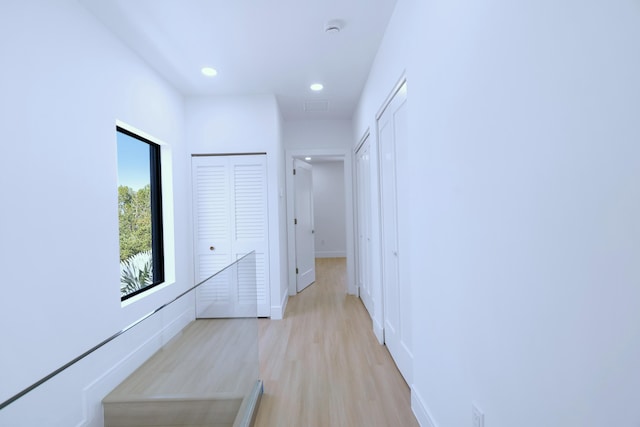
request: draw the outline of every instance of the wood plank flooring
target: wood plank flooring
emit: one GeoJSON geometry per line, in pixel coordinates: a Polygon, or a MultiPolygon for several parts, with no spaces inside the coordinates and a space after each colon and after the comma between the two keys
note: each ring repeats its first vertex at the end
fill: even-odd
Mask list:
{"type": "Polygon", "coordinates": [[[399,427],[419,426],[410,408],[410,392],[389,354],[386,347],[379,345],[372,332],[371,320],[358,297],[346,295],[346,268],[344,258],[316,259],[316,282],[295,297],[290,297],[283,320],[260,319],[260,345],[261,375],[265,391],[257,414],[256,427],[358,427],[362,426],[399,427]]]}
{"type": "Polygon", "coordinates": [[[258,378],[258,330],[257,319],[200,319],[191,323],[176,337],[167,344],[103,399],[104,427],[181,426],[231,427],[245,398],[249,396],[258,378]]]}
{"type": "Polygon", "coordinates": [[[241,398],[250,393],[259,375],[256,361],[258,333],[255,319],[199,319],[191,323],[176,337],[156,353],[106,397],[103,402],[108,403],[122,401],[164,399],[180,399],[241,398]]]}

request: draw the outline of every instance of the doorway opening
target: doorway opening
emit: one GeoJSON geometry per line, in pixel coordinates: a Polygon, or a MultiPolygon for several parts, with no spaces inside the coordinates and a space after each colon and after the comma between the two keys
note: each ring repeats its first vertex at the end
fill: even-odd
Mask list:
{"type": "Polygon", "coordinates": [[[289,296],[293,296],[306,286],[299,286],[299,279],[303,279],[300,283],[308,282],[310,276],[302,277],[301,273],[309,273],[310,262],[315,268],[315,258],[346,257],[347,279],[346,293],[355,295],[354,262],[352,166],[352,156],[348,150],[312,149],[286,150],[286,185],[288,260],[288,282],[289,296]],[[293,169],[307,163],[311,168],[305,168],[303,175],[310,169],[312,195],[306,197],[300,193],[305,191],[296,188],[297,179],[301,175],[294,175],[293,169]],[[311,227],[307,226],[297,217],[300,213],[304,214],[306,208],[311,209],[311,227]],[[308,269],[301,270],[301,261],[308,269]],[[312,261],[308,260],[312,252],[312,261]],[[309,208],[309,201],[314,206],[309,208]]]}

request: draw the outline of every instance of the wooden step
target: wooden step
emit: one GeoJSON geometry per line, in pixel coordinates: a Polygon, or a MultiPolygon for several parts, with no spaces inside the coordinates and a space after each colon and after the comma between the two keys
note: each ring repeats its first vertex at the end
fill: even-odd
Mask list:
{"type": "Polygon", "coordinates": [[[236,421],[240,408],[250,407],[247,398],[252,395],[258,379],[257,352],[258,339],[256,319],[200,319],[191,323],[181,332],[103,399],[105,427],[189,426],[232,427],[236,421]]]}
{"type": "Polygon", "coordinates": [[[110,402],[104,405],[104,417],[105,427],[187,426],[232,427],[242,402],[242,398],[235,399],[179,400],[169,399],[159,399],[140,401],[118,402],[110,402]]]}

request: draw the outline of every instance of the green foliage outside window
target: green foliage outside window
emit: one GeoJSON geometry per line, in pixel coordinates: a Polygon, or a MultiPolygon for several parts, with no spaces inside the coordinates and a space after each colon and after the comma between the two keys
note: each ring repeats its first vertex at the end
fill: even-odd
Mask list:
{"type": "Polygon", "coordinates": [[[153,283],[152,241],[151,203],[150,184],[136,191],[127,186],[118,186],[119,226],[121,273],[121,295],[127,295],[153,283]]]}
{"type": "Polygon", "coordinates": [[[151,251],[152,243],[151,206],[150,185],[146,186],[136,191],[126,186],[119,186],[118,191],[119,219],[120,249],[120,261],[124,261],[132,256],[141,252],[151,251]]]}
{"type": "Polygon", "coordinates": [[[120,263],[121,269],[121,295],[127,295],[152,284],[153,278],[153,274],[152,251],[145,251],[133,255],[120,263]]]}

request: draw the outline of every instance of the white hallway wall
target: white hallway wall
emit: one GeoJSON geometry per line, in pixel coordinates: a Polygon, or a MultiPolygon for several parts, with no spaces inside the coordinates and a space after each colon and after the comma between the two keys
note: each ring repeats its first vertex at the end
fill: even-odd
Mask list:
{"type": "MultiPolygon", "coordinates": [[[[3,203],[0,224],[0,269],[3,275],[0,319],[3,329],[0,356],[0,402],[6,399],[175,296],[192,285],[189,200],[187,196],[189,168],[183,137],[183,102],[181,97],[76,2],[63,0],[30,0],[0,3],[0,49],[3,58],[0,70],[0,122],[3,134],[0,161],[0,197],[3,203]],[[123,308],[120,303],[116,149],[115,126],[117,118],[166,142],[171,156],[164,168],[174,188],[165,187],[165,196],[175,201],[173,212],[166,212],[165,224],[174,224],[174,239],[167,235],[167,263],[175,259],[174,284],[123,308]]],[[[193,318],[193,301],[185,301],[166,310],[153,321],[116,340],[30,394],[0,412],[0,426],[60,425],[101,425],[100,398],[175,331],[193,318]],[[111,376],[103,377],[111,369],[111,376]]]]}
{"type": "Polygon", "coordinates": [[[636,261],[640,255],[640,145],[640,122],[636,119],[640,106],[640,57],[636,46],[640,35],[640,10],[637,2],[555,1],[493,2],[400,0],[364,92],[360,109],[354,121],[356,135],[372,124],[375,112],[403,69],[407,68],[410,136],[407,165],[410,173],[402,178],[404,196],[419,194],[409,214],[412,231],[406,244],[412,254],[409,278],[414,299],[414,381],[411,385],[414,410],[423,426],[452,427],[471,425],[471,406],[473,401],[485,412],[486,426],[637,426],[640,420],[637,396],[640,380],[637,362],[640,349],[640,275],[636,261]]]}
{"type": "Polygon", "coordinates": [[[315,257],[346,257],[346,227],[344,165],[342,161],[333,161],[331,162],[313,162],[313,169],[314,226],[315,230],[315,257]]]}
{"type": "Polygon", "coordinates": [[[285,120],[283,130],[284,145],[285,149],[350,149],[352,142],[353,129],[352,120],[285,120]]]}
{"type": "Polygon", "coordinates": [[[266,152],[267,158],[270,264],[270,294],[271,318],[282,319],[288,296],[286,276],[286,211],[284,193],[284,158],[281,117],[275,97],[270,95],[255,95],[257,96],[191,97],[186,100],[186,137],[189,154],[222,154],[266,152]]]}

